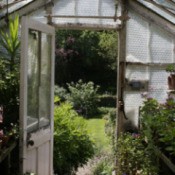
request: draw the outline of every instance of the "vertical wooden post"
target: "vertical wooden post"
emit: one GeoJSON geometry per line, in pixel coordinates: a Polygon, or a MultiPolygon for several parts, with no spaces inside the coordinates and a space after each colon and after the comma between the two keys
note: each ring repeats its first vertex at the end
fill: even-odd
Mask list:
{"type": "Polygon", "coordinates": [[[46,14],[48,14],[47,20],[47,24],[52,25],[53,21],[52,22],[52,17],[53,11],[52,13],[53,9],[54,2],[51,0],[50,3],[48,3],[45,7],[46,14]]]}
{"type": "MultiPolygon", "coordinates": [[[[123,92],[125,84],[125,76],[126,60],[125,62],[126,56],[126,20],[123,20],[121,26],[122,26],[120,30],[118,32],[118,40],[119,38],[118,46],[119,50],[118,51],[118,63],[117,80],[117,119],[116,123],[117,127],[116,131],[117,137],[118,139],[118,137],[123,130],[124,120],[125,115],[124,113],[124,109],[123,92]]],[[[121,5],[121,11],[122,9],[121,15],[123,16],[127,14],[127,0],[119,0],[119,4],[121,5]]]]}

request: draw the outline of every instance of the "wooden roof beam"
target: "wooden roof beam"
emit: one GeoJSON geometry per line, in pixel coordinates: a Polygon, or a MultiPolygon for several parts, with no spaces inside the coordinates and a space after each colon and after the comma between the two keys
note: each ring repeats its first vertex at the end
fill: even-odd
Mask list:
{"type": "Polygon", "coordinates": [[[63,29],[79,30],[83,30],[87,29],[92,30],[103,30],[101,29],[106,30],[120,30],[121,28],[121,26],[116,24],[117,25],[103,24],[92,24],[76,23],[66,23],[62,24],[60,23],[56,23],[52,22],[54,23],[50,24],[56,28],[63,29]]]}

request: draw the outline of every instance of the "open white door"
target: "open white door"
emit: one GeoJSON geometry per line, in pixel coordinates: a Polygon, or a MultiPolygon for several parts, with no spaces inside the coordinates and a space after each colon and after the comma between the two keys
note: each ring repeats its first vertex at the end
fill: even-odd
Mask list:
{"type": "Polygon", "coordinates": [[[38,175],[53,175],[53,126],[54,86],[54,64],[55,32],[54,28],[48,25],[37,22],[26,17],[23,17],[21,27],[21,51],[20,94],[20,127],[21,131],[20,144],[21,172],[22,175],[28,172],[37,174],[38,175]]]}

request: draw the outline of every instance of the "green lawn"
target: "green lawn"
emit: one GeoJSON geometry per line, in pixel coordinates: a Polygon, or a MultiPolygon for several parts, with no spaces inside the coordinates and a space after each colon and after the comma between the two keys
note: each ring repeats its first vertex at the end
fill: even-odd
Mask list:
{"type": "Polygon", "coordinates": [[[90,136],[94,141],[98,149],[102,151],[109,151],[110,149],[110,143],[108,138],[105,133],[105,121],[104,119],[94,118],[92,119],[87,119],[87,124],[88,132],[90,136]]]}

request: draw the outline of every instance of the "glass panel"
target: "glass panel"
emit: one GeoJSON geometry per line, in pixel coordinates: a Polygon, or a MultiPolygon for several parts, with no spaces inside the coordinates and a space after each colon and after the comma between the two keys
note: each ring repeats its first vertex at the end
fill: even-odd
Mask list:
{"type": "MultiPolygon", "coordinates": [[[[53,14],[57,15],[61,15],[80,16],[108,16],[113,17],[115,14],[115,0],[100,0],[96,1],[92,0],[59,0],[54,3],[53,12],[53,14]]],[[[57,24],[61,24],[72,23],[76,24],[77,23],[97,24],[101,25],[104,24],[116,25],[118,21],[118,19],[116,23],[113,19],[95,19],[97,18],[91,19],[93,18],[89,19],[83,18],[85,19],[77,18],[53,18],[53,22],[57,24]]]]}
{"type": "Polygon", "coordinates": [[[51,36],[37,31],[31,30],[29,30],[28,54],[28,104],[27,109],[28,107],[27,116],[27,128],[28,132],[30,132],[38,129],[45,126],[49,125],[50,121],[50,116],[51,94],[51,42],[51,36]]]}
{"type": "MultiPolygon", "coordinates": [[[[169,21],[175,24],[175,19],[173,13],[171,14],[167,12],[166,12],[160,7],[155,6],[155,5],[150,2],[142,1],[144,0],[138,0],[138,1],[147,7],[155,12],[159,15],[165,18],[169,21]]],[[[162,4],[166,10],[170,10],[169,9],[167,6],[166,8],[167,4],[171,7],[173,7],[171,4],[167,3],[166,4],[163,2],[164,0],[161,2],[161,6],[162,4]]]]}
{"type": "Polygon", "coordinates": [[[40,78],[39,97],[39,109],[40,127],[41,127],[45,126],[49,124],[50,115],[51,89],[51,51],[51,36],[50,36],[46,34],[42,33],[41,38],[41,65],[40,78]]]}
{"type": "Polygon", "coordinates": [[[38,105],[39,107],[38,100],[38,96],[39,78],[39,33],[33,30],[29,30],[28,49],[28,89],[28,93],[27,116],[27,130],[29,131],[36,130],[38,127],[38,105]]]}

